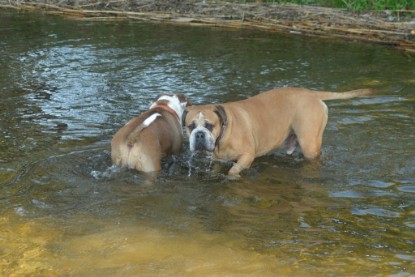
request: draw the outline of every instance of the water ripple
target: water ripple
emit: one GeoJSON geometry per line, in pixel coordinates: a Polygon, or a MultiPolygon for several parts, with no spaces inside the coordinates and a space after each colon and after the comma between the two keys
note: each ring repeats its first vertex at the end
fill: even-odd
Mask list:
{"type": "Polygon", "coordinates": [[[398,186],[398,190],[404,192],[415,193],[415,186],[408,185],[406,186],[398,186]]]}
{"type": "Polygon", "coordinates": [[[371,215],[383,217],[400,217],[401,215],[400,213],[380,208],[373,208],[363,209],[353,208],[351,211],[352,214],[357,215],[371,215]]]}
{"type": "Polygon", "coordinates": [[[361,193],[356,191],[350,190],[346,190],[344,191],[332,192],[330,193],[330,197],[341,198],[365,198],[365,196],[361,193]]]}

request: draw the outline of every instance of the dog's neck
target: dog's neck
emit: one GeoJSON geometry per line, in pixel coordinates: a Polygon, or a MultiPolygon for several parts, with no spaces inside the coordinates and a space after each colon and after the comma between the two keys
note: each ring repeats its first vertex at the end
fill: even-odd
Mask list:
{"type": "Polygon", "coordinates": [[[164,109],[165,110],[174,115],[179,122],[179,123],[181,122],[180,117],[176,111],[174,109],[167,105],[161,104],[154,103],[156,104],[152,106],[151,109],[160,108],[164,109]]]}
{"type": "Polygon", "coordinates": [[[227,122],[222,122],[219,136],[216,138],[215,142],[215,146],[219,151],[219,145],[224,135],[225,130],[227,126],[227,122]]]}
{"type": "Polygon", "coordinates": [[[227,127],[228,123],[227,115],[222,105],[215,105],[215,111],[214,111],[220,119],[221,127],[219,135],[216,140],[215,142],[215,146],[219,151],[219,145],[224,135],[224,133],[227,127]]]}

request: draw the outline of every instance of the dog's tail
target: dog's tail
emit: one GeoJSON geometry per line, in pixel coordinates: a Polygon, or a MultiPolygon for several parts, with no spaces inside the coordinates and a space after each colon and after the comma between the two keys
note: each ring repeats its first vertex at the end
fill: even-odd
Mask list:
{"type": "Polygon", "coordinates": [[[315,95],[320,99],[324,101],[325,100],[326,100],[347,99],[356,97],[360,97],[372,94],[375,92],[373,89],[356,89],[358,90],[354,90],[345,92],[330,92],[318,91],[312,92],[314,96],[315,95]]]}
{"type": "Polygon", "coordinates": [[[127,136],[126,141],[128,146],[131,147],[135,143],[137,136],[141,131],[147,127],[156,120],[157,116],[158,117],[162,115],[158,113],[154,113],[145,120],[138,126],[127,136]]]}

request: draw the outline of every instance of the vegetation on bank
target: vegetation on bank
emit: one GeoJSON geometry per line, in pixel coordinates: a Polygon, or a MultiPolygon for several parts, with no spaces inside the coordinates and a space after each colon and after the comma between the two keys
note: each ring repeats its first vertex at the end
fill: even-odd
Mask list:
{"type": "MultiPolygon", "coordinates": [[[[415,0],[221,0],[203,0],[204,3],[214,2],[218,3],[223,2],[243,4],[246,3],[294,4],[326,7],[344,9],[354,12],[371,11],[389,11],[393,13],[401,13],[404,15],[411,17],[415,17],[415,0]]],[[[36,0],[32,1],[10,0],[0,0],[0,4],[5,4],[5,3],[17,5],[27,2],[32,3],[54,4],[59,3],[72,3],[72,5],[76,6],[83,2],[90,5],[91,1],[85,0],[63,0],[59,1],[53,0],[36,0]]],[[[171,2],[170,5],[179,5],[187,1],[179,0],[153,0],[136,0],[130,2],[138,6],[158,3],[161,4],[165,4],[165,2],[171,2]]],[[[113,3],[128,2],[124,0],[99,0],[95,1],[97,6],[101,4],[107,6],[113,3]]],[[[188,1],[191,2],[198,2],[197,0],[195,1],[188,1]]]]}
{"type": "Polygon", "coordinates": [[[307,5],[315,5],[338,8],[344,8],[353,11],[367,11],[369,10],[382,11],[386,10],[403,12],[406,11],[415,13],[415,0],[235,0],[230,2],[237,2],[242,3],[255,2],[278,3],[289,3],[307,5]]]}
{"type": "Polygon", "coordinates": [[[62,15],[79,18],[86,18],[100,20],[126,19],[177,24],[189,24],[233,28],[248,28],[307,35],[311,36],[332,37],[390,45],[415,53],[415,0],[126,0],[0,0],[0,7],[30,10],[43,10],[50,14],[62,15]],[[343,6],[332,8],[335,3],[343,6]],[[356,11],[355,13],[346,11],[345,5],[347,9],[356,11]],[[260,4],[266,1],[269,5],[260,4]],[[379,11],[374,13],[373,8],[379,11]]]}

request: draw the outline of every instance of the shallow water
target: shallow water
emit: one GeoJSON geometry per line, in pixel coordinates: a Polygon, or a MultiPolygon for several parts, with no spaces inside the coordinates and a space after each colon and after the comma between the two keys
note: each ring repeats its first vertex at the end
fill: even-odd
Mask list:
{"type": "Polygon", "coordinates": [[[415,97],[415,56],[381,46],[250,31],[147,24],[132,22],[98,22],[78,21],[38,14],[2,10],[0,32],[0,254],[0,273],[5,276],[37,275],[82,276],[168,276],[236,276],[241,275],[264,276],[365,276],[369,275],[408,276],[415,273],[415,97]],[[272,87],[294,86],[337,91],[368,87],[376,88],[379,93],[369,98],[329,102],[329,121],[324,137],[323,154],[319,162],[305,162],[299,152],[290,157],[279,152],[257,159],[239,181],[228,181],[225,175],[230,165],[212,163],[207,156],[197,155],[191,159],[187,149],[178,157],[164,161],[163,171],[155,181],[149,181],[143,173],[111,167],[109,155],[111,136],[129,119],[145,110],[157,94],[183,92],[195,103],[216,103],[242,99],[272,87]]]}

